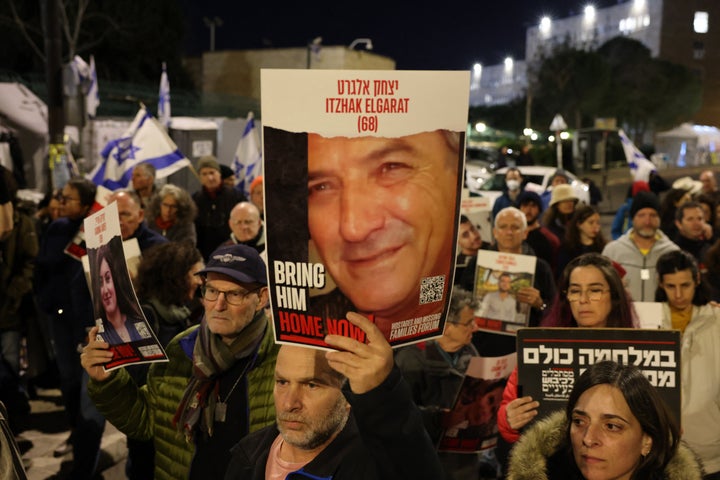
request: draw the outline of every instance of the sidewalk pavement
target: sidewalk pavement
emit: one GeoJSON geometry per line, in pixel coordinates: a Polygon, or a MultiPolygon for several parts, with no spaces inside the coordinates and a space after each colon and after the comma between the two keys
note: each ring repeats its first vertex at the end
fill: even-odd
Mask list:
{"type": "MultiPolygon", "coordinates": [[[[40,480],[51,479],[55,480],[68,479],[68,470],[72,456],[71,452],[62,457],[54,457],[53,452],[70,434],[62,404],[60,391],[56,389],[37,389],[37,399],[30,401],[31,410],[28,429],[21,433],[18,439],[19,446],[24,453],[23,458],[30,465],[26,467],[29,480],[40,480]]],[[[97,479],[110,480],[125,480],[124,470],[127,453],[125,436],[109,423],[106,423],[102,444],[97,479]]]]}

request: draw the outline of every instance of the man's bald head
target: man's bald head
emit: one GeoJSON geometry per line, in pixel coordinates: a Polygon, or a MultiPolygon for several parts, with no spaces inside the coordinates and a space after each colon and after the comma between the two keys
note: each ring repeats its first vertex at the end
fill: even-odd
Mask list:
{"type": "Polygon", "coordinates": [[[257,236],[260,230],[262,223],[259,210],[253,203],[247,202],[239,202],[231,211],[228,223],[230,228],[238,242],[246,242],[251,240],[257,236]]]}

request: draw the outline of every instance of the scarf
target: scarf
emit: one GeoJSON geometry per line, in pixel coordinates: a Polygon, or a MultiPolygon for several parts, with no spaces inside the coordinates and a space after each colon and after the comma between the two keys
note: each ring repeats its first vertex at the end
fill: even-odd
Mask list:
{"type": "Polygon", "coordinates": [[[239,377],[245,376],[254,364],[259,346],[264,336],[268,322],[263,310],[261,309],[233,342],[227,346],[218,335],[211,333],[204,317],[201,323],[193,351],[193,372],[173,419],[173,425],[185,434],[186,440],[190,441],[198,429],[212,437],[215,418],[215,410],[220,380],[223,374],[239,361],[248,362],[239,377]]]}
{"type": "Polygon", "coordinates": [[[155,225],[163,231],[167,231],[170,227],[172,227],[175,222],[173,221],[164,221],[161,216],[157,216],[155,220],[155,225]]]}

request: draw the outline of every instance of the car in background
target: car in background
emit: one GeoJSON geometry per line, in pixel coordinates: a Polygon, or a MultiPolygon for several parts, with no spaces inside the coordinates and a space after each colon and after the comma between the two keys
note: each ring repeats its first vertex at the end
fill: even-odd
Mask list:
{"type": "Polygon", "coordinates": [[[465,180],[467,188],[471,191],[475,190],[484,183],[486,179],[492,176],[495,165],[499,158],[499,154],[496,148],[474,147],[468,147],[466,151],[465,164],[465,180]]]}
{"type": "MultiPolygon", "coordinates": [[[[550,180],[557,170],[555,167],[539,166],[522,166],[518,168],[523,176],[524,188],[527,190],[542,194],[550,184],[550,180]]],[[[489,197],[493,201],[502,194],[505,187],[505,174],[508,168],[506,167],[497,170],[486,178],[473,189],[468,183],[468,188],[471,193],[485,197],[489,197]]],[[[563,171],[570,180],[570,184],[579,201],[589,205],[590,201],[589,186],[583,182],[573,174],[567,171],[563,171]]]]}

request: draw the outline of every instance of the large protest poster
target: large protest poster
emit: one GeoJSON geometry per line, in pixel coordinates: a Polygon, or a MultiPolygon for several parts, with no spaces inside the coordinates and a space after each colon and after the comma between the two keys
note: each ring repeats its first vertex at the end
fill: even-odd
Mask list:
{"type": "Polygon", "coordinates": [[[113,354],[113,359],[104,366],[105,371],[132,364],[167,361],[166,355],[144,315],[135,294],[127,264],[121,236],[117,204],[113,202],[98,212],[87,217],[84,221],[88,260],[90,271],[90,287],[96,324],[99,328],[98,339],[108,343],[113,354]]]}
{"type": "Polygon", "coordinates": [[[516,365],[515,353],[504,356],[496,357],[475,357],[471,359],[453,409],[448,413],[448,421],[450,425],[443,433],[438,445],[438,451],[462,453],[471,453],[490,448],[496,446],[498,433],[497,422],[497,414],[507,380],[516,365]]]}
{"type": "Polygon", "coordinates": [[[680,349],[680,331],[674,330],[556,328],[526,328],[517,332],[518,378],[518,397],[528,395],[540,403],[536,420],[554,411],[565,408],[576,379],[591,365],[606,360],[635,365],[647,376],[680,422],[681,394],[680,349]]]}
{"type": "Polygon", "coordinates": [[[530,305],[517,301],[517,293],[519,289],[526,287],[532,287],[535,273],[536,258],[532,256],[484,250],[479,250],[475,270],[474,295],[479,301],[479,306],[476,312],[476,321],[480,329],[498,333],[511,335],[521,328],[527,326],[530,312],[530,305]]]}
{"type": "Polygon", "coordinates": [[[323,336],[331,332],[364,340],[364,334],[344,319],[348,311],[357,311],[372,319],[394,348],[442,335],[453,277],[467,119],[469,72],[346,71],[320,70],[262,70],[261,74],[265,208],[270,292],[276,339],[279,343],[300,343],[327,349],[323,336]]]}

